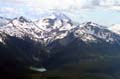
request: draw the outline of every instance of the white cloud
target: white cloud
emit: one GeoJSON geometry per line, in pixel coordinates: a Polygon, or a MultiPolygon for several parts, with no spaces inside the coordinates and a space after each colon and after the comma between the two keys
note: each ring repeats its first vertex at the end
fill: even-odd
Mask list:
{"type": "Polygon", "coordinates": [[[9,14],[14,15],[12,14],[17,15],[23,15],[25,14],[30,15],[34,15],[38,16],[41,14],[38,14],[44,10],[49,10],[47,9],[51,10],[52,9],[63,10],[72,11],[70,12],[77,10],[75,11],[89,10],[97,8],[101,8],[101,7],[105,9],[111,9],[117,11],[115,10],[119,10],[120,12],[120,0],[0,0],[0,14],[8,15],[9,14]]]}
{"type": "MultiPolygon", "coordinates": [[[[35,7],[35,8],[46,9],[69,9],[73,8],[82,9],[89,9],[97,7],[103,7],[107,9],[110,9],[108,8],[112,6],[113,8],[114,6],[119,7],[120,5],[120,0],[1,0],[0,3],[9,4],[18,5],[18,4],[22,6],[35,7]]],[[[115,9],[116,11],[116,8],[115,9]]]]}
{"type": "Polygon", "coordinates": [[[103,7],[107,9],[118,10],[120,10],[120,0],[101,0],[100,5],[100,7],[103,7]]]}
{"type": "Polygon", "coordinates": [[[118,0],[101,0],[100,5],[107,6],[119,6],[120,5],[120,1],[118,0]]]}
{"type": "Polygon", "coordinates": [[[35,1],[25,0],[27,1],[23,3],[27,4],[27,6],[38,7],[36,8],[47,9],[69,9],[74,8],[83,9],[92,8],[99,5],[99,0],[48,0],[50,1],[46,0],[33,0],[35,1]]]}
{"type": "Polygon", "coordinates": [[[114,6],[118,7],[116,6],[120,6],[120,0],[48,0],[50,1],[46,0],[28,0],[24,1],[26,0],[21,0],[21,2],[22,2],[28,6],[37,7],[37,8],[46,9],[69,9],[73,8],[82,9],[88,9],[98,7],[103,7],[104,5],[104,8],[108,9],[108,7],[114,6]]]}

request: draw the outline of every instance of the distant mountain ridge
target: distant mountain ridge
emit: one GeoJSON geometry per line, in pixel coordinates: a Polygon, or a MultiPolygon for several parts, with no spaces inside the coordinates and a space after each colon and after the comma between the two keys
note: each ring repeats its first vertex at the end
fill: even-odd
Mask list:
{"type": "Polygon", "coordinates": [[[94,36],[98,38],[103,39],[107,42],[111,42],[114,41],[118,42],[120,38],[119,39],[119,35],[116,34],[111,31],[105,27],[98,24],[92,22],[88,22],[80,24],[74,24],[71,19],[63,14],[58,14],[60,15],[53,13],[55,14],[51,14],[51,16],[47,16],[42,18],[42,19],[35,21],[33,21],[29,20],[22,16],[17,18],[11,19],[9,19],[1,17],[2,22],[0,27],[0,31],[1,33],[3,32],[11,36],[19,37],[21,38],[25,35],[29,36],[32,40],[42,42],[40,41],[44,42],[48,42],[49,40],[49,42],[57,39],[61,39],[67,36],[69,33],[74,32],[74,34],[77,36],[86,35],[88,36],[82,36],[86,38],[82,38],[80,39],[87,40],[93,40],[94,36]]]}
{"type": "MultiPolygon", "coordinates": [[[[8,57],[7,62],[12,56],[13,60],[15,60],[23,63],[25,67],[27,66],[28,68],[32,66],[35,67],[40,67],[48,69],[52,69],[62,67],[66,64],[74,64],[72,63],[79,64],[83,59],[87,62],[94,61],[96,62],[100,60],[101,62],[104,58],[115,56],[113,57],[119,56],[120,48],[120,35],[110,30],[104,26],[91,22],[86,22],[81,24],[77,23],[75,23],[68,17],[63,14],[57,15],[59,14],[51,14],[51,16],[47,16],[35,21],[30,20],[25,18],[23,16],[12,19],[0,18],[0,28],[0,48],[1,56],[4,54],[3,59],[7,57],[8,57]]],[[[107,63],[107,58],[106,61],[107,63]]]]}

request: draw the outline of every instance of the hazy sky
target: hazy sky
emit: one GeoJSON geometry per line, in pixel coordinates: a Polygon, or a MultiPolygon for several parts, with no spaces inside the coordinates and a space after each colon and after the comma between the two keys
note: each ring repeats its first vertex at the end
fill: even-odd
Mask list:
{"type": "Polygon", "coordinates": [[[78,22],[91,21],[96,22],[100,24],[107,25],[116,24],[120,24],[120,0],[0,0],[0,16],[11,17],[22,16],[20,15],[30,18],[39,18],[45,13],[49,14],[50,12],[48,11],[54,11],[63,13],[67,15],[73,20],[78,22]]]}

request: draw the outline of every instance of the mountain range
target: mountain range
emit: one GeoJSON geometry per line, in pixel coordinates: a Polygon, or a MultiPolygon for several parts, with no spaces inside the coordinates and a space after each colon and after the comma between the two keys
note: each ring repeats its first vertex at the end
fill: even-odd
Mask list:
{"type": "MultiPolygon", "coordinates": [[[[54,13],[49,16],[44,17],[34,21],[28,19],[22,16],[15,18],[11,19],[2,17],[0,17],[0,61],[1,63],[0,68],[6,73],[11,73],[11,71],[13,71],[15,75],[17,71],[21,71],[24,68],[29,69],[32,67],[41,68],[45,68],[48,72],[51,71],[56,70],[61,71],[69,69],[72,70],[69,72],[77,72],[81,73],[85,72],[90,73],[97,73],[101,74],[102,73],[106,73],[110,75],[112,74],[112,75],[118,79],[120,79],[119,75],[115,76],[113,75],[115,75],[119,73],[120,69],[119,70],[120,65],[119,61],[120,57],[120,35],[118,30],[114,29],[112,29],[113,27],[120,28],[116,26],[111,26],[109,27],[97,24],[93,22],[89,22],[79,23],[75,22],[65,15],[63,14],[59,14],[59,15],[54,13]]],[[[106,78],[105,76],[105,79],[113,79],[111,78],[106,78]]]]}

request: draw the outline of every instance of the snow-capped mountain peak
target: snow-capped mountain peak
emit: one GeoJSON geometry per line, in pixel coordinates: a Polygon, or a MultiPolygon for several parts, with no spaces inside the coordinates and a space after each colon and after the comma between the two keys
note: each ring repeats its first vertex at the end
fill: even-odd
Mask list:
{"type": "Polygon", "coordinates": [[[25,18],[26,17],[21,16],[17,19],[21,22],[31,22],[25,18]]]}
{"type": "Polygon", "coordinates": [[[32,39],[36,41],[39,41],[48,42],[48,40],[51,40],[52,41],[56,39],[61,39],[65,37],[68,33],[68,31],[69,31],[73,28],[72,24],[73,23],[69,21],[71,20],[66,21],[68,20],[65,21],[61,18],[57,16],[59,15],[55,15],[53,16],[48,16],[37,21],[31,21],[22,16],[17,18],[12,19],[9,23],[2,27],[0,27],[0,31],[6,33],[8,35],[17,37],[23,39],[25,35],[26,35],[32,39]]]}
{"type": "Polygon", "coordinates": [[[49,31],[57,29],[61,30],[68,30],[72,29],[72,23],[70,19],[64,15],[62,14],[58,14],[60,15],[54,13],[49,16],[45,17],[44,17],[36,22],[36,24],[39,26],[43,26],[41,28],[45,30],[49,31]],[[61,28],[62,29],[60,29],[60,28],[61,28]]]}
{"type": "Polygon", "coordinates": [[[96,23],[90,21],[88,22],[87,22],[80,24],[80,27],[84,26],[83,27],[85,26],[88,27],[90,26],[98,28],[105,29],[106,27],[107,26],[100,25],[96,23]]]}
{"type": "MultiPolygon", "coordinates": [[[[99,25],[95,23],[92,23],[92,22],[87,22],[79,25],[79,29],[78,30],[77,29],[75,33],[77,33],[79,36],[83,36],[85,40],[89,37],[92,37],[91,40],[93,40],[92,38],[93,38],[95,37],[103,40],[107,42],[113,42],[113,41],[116,41],[116,39],[118,39],[115,33],[112,32],[103,26],[99,25]],[[84,35],[86,35],[84,36],[84,35]],[[93,35],[91,36],[91,35],[93,35]],[[87,35],[87,36],[86,36],[87,35]],[[90,36],[89,35],[90,35],[90,36]],[[93,36],[93,37],[92,36],[93,36]]],[[[89,40],[90,40],[90,39],[89,40]]],[[[95,40],[95,39],[94,40],[95,40]]]]}
{"type": "Polygon", "coordinates": [[[107,29],[103,26],[92,22],[87,22],[80,24],[74,25],[73,21],[63,14],[56,14],[54,13],[49,16],[44,17],[36,21],[29,20],[22,16],[17,18],[12,19],[9,23],[1,27],[0,28],[0,34],[4,32],[5,33],[10,36],[13,36],[23,39],[26,34],[29,38],[30,38],[35,41],[41,42],[47,44],[55,40],[59,39],[63,39],[71,33],[74,32],[75,36],[76,37],[77,37],[83,40],[84,41],[97,41],[98,38],[107,42],[113,42],[120,39],[120,37],[116,36],[118,35],[114,33],[107,29]]]}

